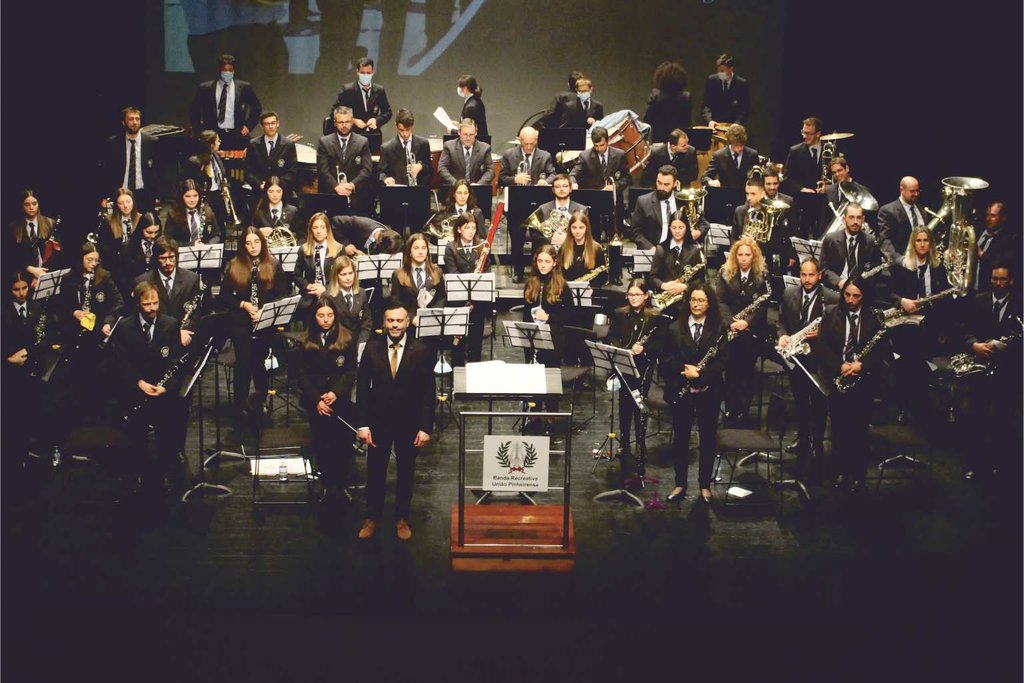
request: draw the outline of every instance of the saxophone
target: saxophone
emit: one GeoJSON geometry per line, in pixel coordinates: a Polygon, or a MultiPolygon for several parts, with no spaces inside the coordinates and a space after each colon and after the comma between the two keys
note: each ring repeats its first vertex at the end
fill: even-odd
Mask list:
{"type": "Polygon", "coordinates": [[[820,329],[819,328],[823,316],[819,316],[806,326],[789,337],[789,344],[784,347],[780,345],[776,345],[775,349],[777,353],[785,359],[791,359],[793,356],[810,354],[811,348],[806,336],[820,329]]]}
{"type": "Polygon", "coordinates": [[[884,270],[888,269],[891,265],[891,261],[886,258],[883,262],[876,266],[869,269],[861,274],[861,279],[866,279],[870,278],[884,270]]]}
{"type": "MultiPolygon", "coordinates": [[[[922,321],[924,317],[922,313],[908,313],[900,305],[892,307],[881,311],[881,317],[883,324],[887,327],[893,327],[905,324],[910,324],[919,325],[922,321]]],[[[958,293],[956,289],[951,288],[935,294],[917,299],[914,302],[920,307],[933,301],[947,297],[958,293]]]]}
{"type": "MultiPolygon", "coordinates": [[[[727,341],[728,333],[719,337],[712,345],[696,365],[698,372],[703,371],[707,365],[718,353],[724,341],[727,341]]],[[[684,377],[682,384],[677,396],[677,400],[683,399],[693,385],[698,380],[694,380],[684,377]]]]}
{"type": "MultiPolygon", "coordinates": [[[[836,390],[843,394],[848,392],[857,385],[864,373],[860,373],[855,375],[851,374],[846,376],[840,375],[835,378],[834,383],[836,390]]],[[[860,352],[854,355],[854,361],[860,361],[865,355],[869,354],[887,332],[889,328],[883,325],[879,330],[865,345],[860,352]]]]}
{"type": "MultiPolygon", "coordinates": [[[[663,310],[681,300],[685,293],[669,294],[666,290],[652,297],[652,305],[659,310],[663,310]]],[[[685,283],[692,279],[697,273],[706,267],[706,263],[703,252],[701,252],[701,262],[695,265],[686,266],[679,277],[674,280],[676,282],[685,283]]]]}
{"type": "MultiPolygon", "coordinates": [[[[979,373],[991,374],[995,370],[996,358],[981,359],[973,353],[959,353],[950,357],[950,367],[954,374],[958,378],[979,373]]],[[[1024,331],[1024,323],[1020,318],[1014,317],[1013,320],[1023,328],[1015,332],[987,342],[991,344],[1005,345],[1022,338],[1024,331]]]]}
{"type": "Polygon", "coordinates": [[[597,267],[580,277],[572,281],[575,282],[589,282],[595,278],[599,274],[607,270],[609,266],[606,264],[597,267]]]}
{"type": "MultiPolygon", "coordinates": [[[[765,280],[767,289],[766,293],[756,298],[750,304],[735,315],[732,320],[736,321],[745,320],[765,304],[769,299],[771,295],[771,288],[770,281],[765,280]]],[[[743,332],[736,332],[730,329],[728,332],[728,341],[730,341],[743,332]]]]}

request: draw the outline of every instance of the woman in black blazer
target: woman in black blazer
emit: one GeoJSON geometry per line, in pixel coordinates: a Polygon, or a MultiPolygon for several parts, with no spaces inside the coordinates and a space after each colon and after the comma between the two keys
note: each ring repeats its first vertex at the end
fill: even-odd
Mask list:
{"type": "Polygon", "coordinates": [[[102,260],[115,268],[123,248],[128,244],[132,236],[141,230],[157,222],[153,214],[148,212],[143,214],[139,213],[135,203],[134,193],[129,188],[119,188],[115,193],[113,210],[111,215],[100,227],[98,236],[98,245],[102,260]]]}
{"type": "Polygon", "coordinates": [[[672,409],[673,431],[672,447],[675,473],[675,486],[667,497],[670,501],[682,499],[686,493],[690,430],[696,417],[699,434],[699,483],[701,500],[709,504],[712,499],[711,484],[717,440],[718,409],[721,396],[723,370],[725,366],[727,326],[723,322],[715,293],[706,283],[698,282],[691,285],[686,292],[686,315],[680,315],[668,328],[660,364],[660,374],[665,383],[665,397],[672,409]],[[697,367],[717,343],[717,352],[701,370],[697,367]]]}
{"type": "Polygon", "coordinates": [[[330,221],[326,213],[320,212],[310,216],[305,242],[302,246],[292,279],[302,297],[300,306],[304,311],[326,292],[334,259],[343,252],[343,247],[334,237],[330,221]]]}
{"type": "Polygon", "coordinates": [[[393,273],[391,283],[391,297],[396,298],[403,303],[412,317],[412,325],[418,324],[417,312],[420,307],[439,307],[445,305],[443,274],[440,268],[431,261],[428,240],[424,233],[414,233],[407,239],[403,252],[403,265],[393,273]]]}
{"type": "Polygon", "coordinates": [[[340,323],[347,328],[360,344],[365,343],[369,338],[372,325],[372,319],[369,305],[370,291],[360,287],[355,272],[355,262],[349,257],[342,254],[335,258],[332,266],[330,280],[326,294],[334,300],[339,314],[340,323]]]}
{"type": "Polygon", "coordinates": [[[227,326],[236,354],[233,383],[235,411],[239,416],[247,406],[253,420],[262,416],[263,404],[269,390],[269,375],[264,363],[269,354],[274,335],[273,327],[254,333],[253,326],[265,304],[287,296],[289,289],[287,278],[278,260],[270,255],[266,240],[257,228],[249,227],[242,234],[242,247],[225,268],[219,298],[229,311],[227,326]],[[255,393],[246,405],[250,380],[254,383],[255,393]]]}
{"type": "Polygon", "coordinates": [[[41,214],[38,199],[33,190],[29,189],[22,192],[22,206],[23,216],[10,225],[7,232],[7,240],[3,247],[3,263],[8,273],[21,270],[33,275],[33,281],[48,270],[61,268],[64,260],[59,249],[47,248],[48,241],[53,237],[57,222],[41,214]],[[29,226],[31,222],[33,228],[31,236],[29,226]],[[46,258],[46,251],[50,251],[50,257],[46,258]]]}
{"type": "Polygon", "coordinates": [[[172,205],[165,219],[164,232],[183,246],[193,246],[201,244],[212,244],[222,242],[223,236],[220,222],[215,213],[207,203],[201,201],[201,185],[191,178],[181,183],[176,201],[172,205]],[[191,239],[196,235],[199,239],[191,239]]]}
{"type": "Polygon", "coordinates": [[[297,231],[299,227],[295,220],[298,209],[284,202],[285,191],[281,181],[277,176],[272,176],[267,180],[263,195],[258,202],[253,213],[252,225],[261,229],[265,236],[269,238],[273,229],[277,227],[286,227],[294,234],[297,240],[301,239],[297,231]]]}
{"type": "Polygon", "coordinates": [[[313,449],[317,465],[323,477],[324,500],[342,501],[353,454],[351,446],[355,436],[339,417],[352,424],[353,407],[350,399],[356,376],[357,341],[341,322],[340,313],[331,297],[322,297],[312,306],[312,316],[307,328],[306,337],[300,351],[298,381],[301,394],[301,402],[307,413],[310,425],[313,449]]]}
{"type": "MultiPolygon", "coordinates": [[[[460,120],[471,119],[476,123],[478,136],[488,136],[485,105],[482,101],[482,90],[474,76],[466,74],[459,77],[457,84],[457,89],[459,96],[464,98],[464,102],[460,120]]],[[[458,125],[450,132],[458,134],[458,125]]]]}
{"type": "MultiPolygon", "coordinates": [[[[523,322],[545,322],[550,328],[554,350],[537,350],[536,355],[536,362],[551,368],[561,368],[566,349],[564,325],[571,323],[574,312],[574,301],[570,290],[558,266],[556,250],[551,244],[540,246],[534,254],[532,271],[524,286],[523,322]]],[[[558,411],[558,398],[544,400],[545,409],[549,412],[558,411]]],[[[531,361],[530,353],[526,350],[526,361],[531,361]]]]}
{"type": "MultiPolygon", "coordinates": [[[[457,217],[454,222],[454,230],[455,238],[446,245],[444,260],[444,274],[463,274],[480,272],[481,259],[486,259],[490,247],[478,235],[478,225],[475,213],[467,212],[457,217]]],[[[484,320],[493,305],[480,301],[471,303],[457,302],[457,306],[471,305],[468,335],[453,347],[452,362],[454,366],[461,366],[468,362],[478,362],[481,358],[484,320]]]]}
{"type": "Polygon", "coordinates": [[[161,235],[161,226],[155,220],[152,214],[147,212],[140,221],[140,228],[131,233],[129,240],[121,247],[113,274],[124,300],[130,299],[135,286],[135,282],[138,277],[157,267],[157,250],[155,242],[161,235]]]}

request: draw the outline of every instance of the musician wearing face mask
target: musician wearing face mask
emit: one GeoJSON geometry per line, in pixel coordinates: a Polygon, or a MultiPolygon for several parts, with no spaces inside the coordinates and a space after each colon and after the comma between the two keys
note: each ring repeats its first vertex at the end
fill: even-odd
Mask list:
{"type": "Polygon", "coordinates": [[[882,262],[882,256],[873,236],[863,231],[865,220],[863,208],[858,203],[850,203],[846,206],[843,216],[844,230],[829,233],[822,242],[823,278],[827,286],[840,291],[848,279],[856,272],[863,272],[882,262]]]}
{"type": "MultiPolygon", "coordinates": [[[[705,280],[707,276],[705,271],[693,271],[692,275],[684,281],[679,280],[687,270],[692,270],[704,260],[701,248],[694,240],[685,215],[682,211],[677,211],[672,214],[668,237],[656,247],[649,278],[651,289],[658,295],[676,296],[685,294],[690,284],[696,280],[705,280]]],[[[682,298],[678,303],[671,306],[666,312],[676,316],[676,310],[682,307],[682,298]]]]}
{"type": "Polygon", "coordinates": [[[186,304],[201,305],[199,276],[194,272],[177,267],[178,243],[174,240],[162,235],[155,242],[157,269],[148,271],[136,279],[135,285],[141,282],[147,282],[154,286],[159,296],[161,311],[182,323],[180,335],[182,346],[186,346],[191,342],[199,315],[198,308],[194,309],[188,321],[185,320],[186,304]]]}
{"type": "Polygon", "coordinates": [[[854,276],[842,287],[840,305],[826,309],[819,331],[818,342],[814,347],[819,371],[819,381],[829,387],[829,409],[831,417],[832,468],[836,476],[835,488],[855,493],[862,490],[866,473],[868,448],[868,424],[874,391],[872,374],[878,370],[892,355],[883,336],[868,352],[867,346],[880,329],[880,324],[870,309],[872,291],[859,276],[854,276]],[[835,385],[837,378],[856,383],[846,391],[839,391],[835,385]]]}
{"type": "Polygon", "coordinates": [[[723,368],[733,348],[727,348],[723,337],[727,330],[721,316],[719,303],[711,287],[704,283],[696,283],[688,290],[685,308],[690,315],[680,315],[667,329],[659,366],[665,384],[664,395],[671,406],[673,431],[672,448],[675,476],[673,489],[666,498],[671,502],[685,499],[687,488],[690,432],[695,418],[699,434],[699,470],[698,477],[701,501],[710,505],[712,498],[711,485],[717,440],[718,410],[721,398],[723,368]]]}
{"type": "MultiPolygon", "coordinates": [[[[356,80],[345,85],[337,95],[331,111],[335,111],[340,107],[351,108],[354,126],[362,131],[379,131],[392,117],[392,110],[384,87],[374,82],[375,65],[373,59],[363,57],[358,60],[356,67],[356,80]]],[[[325,130],[325,135],[331,131],[325,130]]]]}
{"type": "Polygon", "coordinates": [[[731,246],[726,262],[719,271],[715,287],[722,319],[735,336],[729,343],[725,400],[727,425],[743,427],[749,423],[748,414],[755,383],[755,365],[760,345],[765,342],[767,327],[767,301],[761,298],[768,293],[768,273],[764,258],[756,241],[748,237],[742,237],[731,246]],[[760,306],[751,311],[747,310],[757,300],[761,300],[760,306]],[[738,315],[747,309],[744,315],[738,315]]]}
{"type": "Polygon", "coordinates": [[[1024,314],[1015,284],[1014,268],[1009,261],[996,261],[991,271],[989,291],[976,293],[967,307],[960,350],[965,351],[967,364],[978,364],[977,371],[964,375],[970,394],[967,419],[969,443],[963,444],[968,455],[966,478],[986,481],[999,469],[1008,483],[1019,481],[1020,471],[1019,457],[1020,427],[1022,415],[1020,381],[1023,371],[1021,357],[1021,319],[1024,314]]]}
{"type": "Polygon", "coordinates": [[[133,452],[132,474],[141,475],[141,494],[152,502],[157,502],[162,494],[165,474],[172,480],[172,492],[179,495],[184,491],[186,481],[184,464],[180,454],[184,446],[187,420],[187,404],[177,395],[186,367],[170,373],[183,352],[179,338],[179,321],[160,311],[160,298],[155,286],[148,282],[140,282],[132,292],[133,310],[122,319],[111,339],[111,344],[119,360],[117,364],[122,382],[122,410],[127,419],[124,428],[133,452]],[[150,453],[147,444],[150,424],[155,430],[156,454],[150,453]]]}
{"type": "MultiPolygon", "coordinates": [[[[799,361],[807,371],[806,373],[794,364],[788,371],[798,420],[798,439],[787,446],[787,451],[798,453],[796,478],[800,481],[812,484],[820,483],[824,474],[824,436],[827,418],[827,402],[808,374],[814,375],[817,369],[815,357],[809,353],[798,355],[799,361]]],[[[820,268],[816,259],[810,257],[800,264],[800,285],[787,287],[783,295],[777,328],[778,346],[788,352],[797,346],[796,334],[812,349],[817,345],[818,328],[809,329],[812,323],[822,317],[827,307],[833,307],[840,300],[837,293],[822,286],[820,268]]]]}
{"type": "Polygon", "coordinates": [[[9,271],[24,270],[35,278],[53,268],[60,268],[59,262],[61,252],[52,248],[47,248],[47,242],[53,234],[55,221],[41,214],[39,200],[33,190],[25,190],[22,194],[22,207],[23,215],[9,226],[7,232],[7,241],[4,247],[4,262],[9,271]]]}
{"type": "Polygon", "coordinates": [[[759,155],[757,150],[747,146],[747,134],[745,128],[737,123],[729,126],[725,136],[728,143],[726,147],[714,153],[702,179],[703,184],[714,187],[735,188],[742,188],[752,169],[759,162],[759,155]]]}
{"type": "Polygon", "coordinates": [[[369,144],[365,137],[353,131],[354,119],[352,109],[346,106],[338,106],[333,113],[334,131],[319,138],[317,150],[317,166],[318,186],[321,193],[348,197],[354,212],[363,215],[368,215],[373,199],[371,179],[372,165],[369,144]]]}
{"type": "Polygon", "coordinates": [[[404,108],[399,110],[395,120],[397,135],[382,145],[380,154],[379,179],[382,184],[387,186],[400,185],[414,185],[428,187],[432,184],[433,174],[429,144],[426,138],[414,135],[415,118],[410,110],[404,108]]]}
{"type": "Polygon", "coordinates": [[[331,271],[331,278],[327,290],[327,295],[334,300],[341,325],[346,327],[358,343],[365,343],[369,338],[372,325],[369,303],[369,291],[359,286],[354,261],[342,253],[335,258],[331,271]]]}
{"type": "Polygon", "coordinates": [[[223,240],[222,224],[209,205],[201,201],[201,185],[191,178],[181,183],[177,199],[172,205],[167,214],[164,232],[180,244],[194,246],[219,243],[223,240]]]}
{"type": "Polygon", "coordinates": [[[341,323],[340,314],[333,299],[323,296],[311,307],[312,315],[299,356],[298,381],[302,404],[306,411],[310,426],[313,449],[324,488],[322,501],[338,503],[344,500],[344,493],[353,456],[352,447],[353,433],[340,419],[352,423],[354,411],[350,399],[355,382],[357,363],[357,343],[351,332],[341,323]]]}
{"type": "Polygon", "coordinates": [[[713,128],[717,122],[725,122],[743,124],[750,118],[750,96],[749,85],[745,79],[735,75],[733,58],[727,54],[721,54],[716,61],[716,73],[709,76],[705,82],[704,101],[702,115],[705,122],[713,128]]]}
{"type": "Polygon", "coordinates": [[[567,98],[564,102],[562,117],[559,127],[578,128],[589,128],[597,121],[604,118],[604,111],[603,104],[593,98],[593,85],[591,80],[585,76],[575,80],[575,98],[567,98]]]}
{"type": "Polygon", "coordinates": [[[251,130],[255,128],[260,119],[262,107],[250,83],[235,79],[235,57],[225,53],[219,59],[219,76],[217,80],[204,82],[198,88],[189,110],[190,124],[195,135],[204,130],[216,131],[223,138],[225,150],[240,150],[246,148],[251,130]]]}
{"type": "MultiPolygon", "coordinates": [[[[161,226],[154,222],[133,233],[129,240],[121,249],[114,274],[115,279],[121,289],[122,294],[126,299],[134,289],[136,278],[157,268],[156,253],[156,241],[161,235],[161,226]]],[[[150,214],[149,221],[155,220],[150,214]]]]}
{"type": "MultiPolygon", "coordinates": [[[[486,267],[481,270],[481,260],[486,259],[489,251],[486,241],[480,238],[478,232],[478,226],[473,213],[465,213],[454,220],[454,232],[455,238],[446,245],[444,260],[444,274],[452,274],[486,272],[486,267]]],[[[481,360],[484,321],[493,306],[484,302],[471,302],[468,335],[454,346],[452,354],[452,366],[461,366],[468,362],[477,362],[481,360]]],[[[466,303],[458,302],[457,306],[466,306],[466,303]]]]}
{"type": "MultiPolygon", "coordinates": [[[[756,178],[746,180],[745,186],[746,202],[735,209],[731,234],[733,241],[737,240],[748,229],[757,241],[771,273],[778,275],[788,272],[797,262],[797,256],[791,242],[788,226],[784,215],[775,221],[770,235],[764,234],[762,228],[755,227],[758,222],[762,225],[768,225],[772,220],[769,214],[773,200],[768,199],[765,186],[762,181],[756,178]],[[759,235],[752,234],[761,231],[759,235]]],[[[773,180],[777,197],[778,180],[777,175],[773,180]]]]}
{"type": "MultiPolygon", "coordinates": [[[[486,110],[482,98],[482,89],[474,76],[466,74],[459,77],[457,84],[457,94],[463,101],[460,117],[461,121],[470,120],[475,123],[478,135],[489,136],[486,115],[486,110]]],[[[458,122],[453,122],[453,127],[449,132],[455,135],[459,133],[460,126],[458,122]]]]}
{"type": "MultiPolygon", "coordinates": [[[[817,239],[824,239],[826,230],[831,226],[835,218],[835,211],[840,210],[850,197],[855,200],[860,197],[874,197],[869,189],[852,178],[850,165],[846,157],[838,156],[831,161],[830,170],[832,181],[829,185],[818,188],[818,192],[825,195],[819,222],[819,227],[817,239]]],[[[870,221],[872,216],[865,213],[865,220],[870,221]]]]}
{"type": "Polygon", "coordinates": [[[669,133],[667,142],[663,145],[654,145],[642,175],[641,186],[646,187],[654,187],[656,176],[662,166],[669,165],[676,169],[676,177],[682,187],[688,187],[697,179],[698,171],[696,150],[690,145],[688,136],[682,129],[676,128],[669,133]]]}
{"type": "Polygon", "coordinates": [[[264,362],[269,354],[275,331],[271,327],[254,333],[253,329],[264,305],[288,295],[289,289],[287,277],[277,259],[270,255],[265,238],[257,228],[250,227],[245,230],[242,237],[242,248],[226,266],[218,299],[229,311],[227,327],[236,355],[233,380],[233,395],[235,415],[240,417],[247,408],[252,421],[258,422],[264,413],[263,405],[269,389],[269,374],[264,362]],[[249,398],[250,379],[256,392],[249,398]]]}
{"type": "Polygon", "coordinates": [[[275,176],[271,176],[266,181],[263,195],[257,204],[253,215],[252,224],[260,229],[264,236],[269,239],[275,228],[288,228],[298,240],[301,232],[296,224],[296,219],[298,212],[297,207],[284,203],[285,190],[281,180],[275,176]]]}
{"type": "Polygon", "coordinates": [[[303,296],[299,307],[304,311],[326,293],[334,259],[342,253],[342,246],[334,237],[327,214],[321,212],[312,215],[309,220],[304,243],[292,279],[296,287],[303,296]]]}
{"type": "Polygon", "coordinates": [[[279,185],[286,191],[293,191],[298,170],[297,153],[294,142],[279,133],[280,121],[276,112],[266,111],[259,117],[264,134],[250,141],[245,159],[246,164],[245,181],[254,193],[259,193],[266,189],[268,182],[272,177],[277,179],[279,185]]]}
{"type": "Polygon", "coordinates": [[[926,223],[922,209],[917,205],[920,192],[918,180],[909,176],[901,178],[899,185],[899,197],[894,201],[881,207],[877,216],[878,228],[877,232],[879,244],[882,251],[889,259],[895,261],[899,259],[907,248],[910,234],[913,229],[926,223]]]}

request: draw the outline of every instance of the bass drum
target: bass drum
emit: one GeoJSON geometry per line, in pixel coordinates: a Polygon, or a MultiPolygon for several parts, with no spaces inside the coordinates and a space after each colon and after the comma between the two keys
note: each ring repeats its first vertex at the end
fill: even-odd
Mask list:
{"type": "Polygon", "coordinates": [[[651,152],[652,145],[647,138],[639,129],[632,116],[627,116],[624,120],[609,130],[609,145],[625,152],[630,173],[634,173],[643,168],[651,152]]]}
{"type": "Polygon", "coordinates": [[[297,185],[299,193],[303,194],[318,193],[318,182],[316,170],[316,148],[311,145],[304,143],[295,143],[298,171],[297,185]]]}

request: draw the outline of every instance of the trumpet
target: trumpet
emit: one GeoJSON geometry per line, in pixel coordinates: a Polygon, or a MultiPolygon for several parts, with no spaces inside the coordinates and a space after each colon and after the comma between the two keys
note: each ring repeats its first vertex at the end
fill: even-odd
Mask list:
{"type": "Polygon", "coordinates": [[[236,212],[229,186],[226,180],[221,183],[220,191],[225,204],[227,215],[233,227],[237,227],[241,225],[241,223],[236,212]]]}
{"type": "Polygon", "coordinates": [[[406,167],[408,183],[409,187],[416,186],[416,177],[412,170],[412,166],[417,162],[411,149],[407,148],[406,151],[406,167]]]}
{"type": "Polygon", "coordinates": [[[341,185],[348,183],[347,174],[341,170],[340,165],[336,165],[335,168],[336,172],[337,184],[341,185]]]}
{"type": "MultiPolygon", "coordinates": [[[[529,177],[530,171],[525,159],[517,163],[517,167],[516,176],[525,174],[529,177]]],[[[529,179],[526,184],[530,184],[529,179]]]]}

